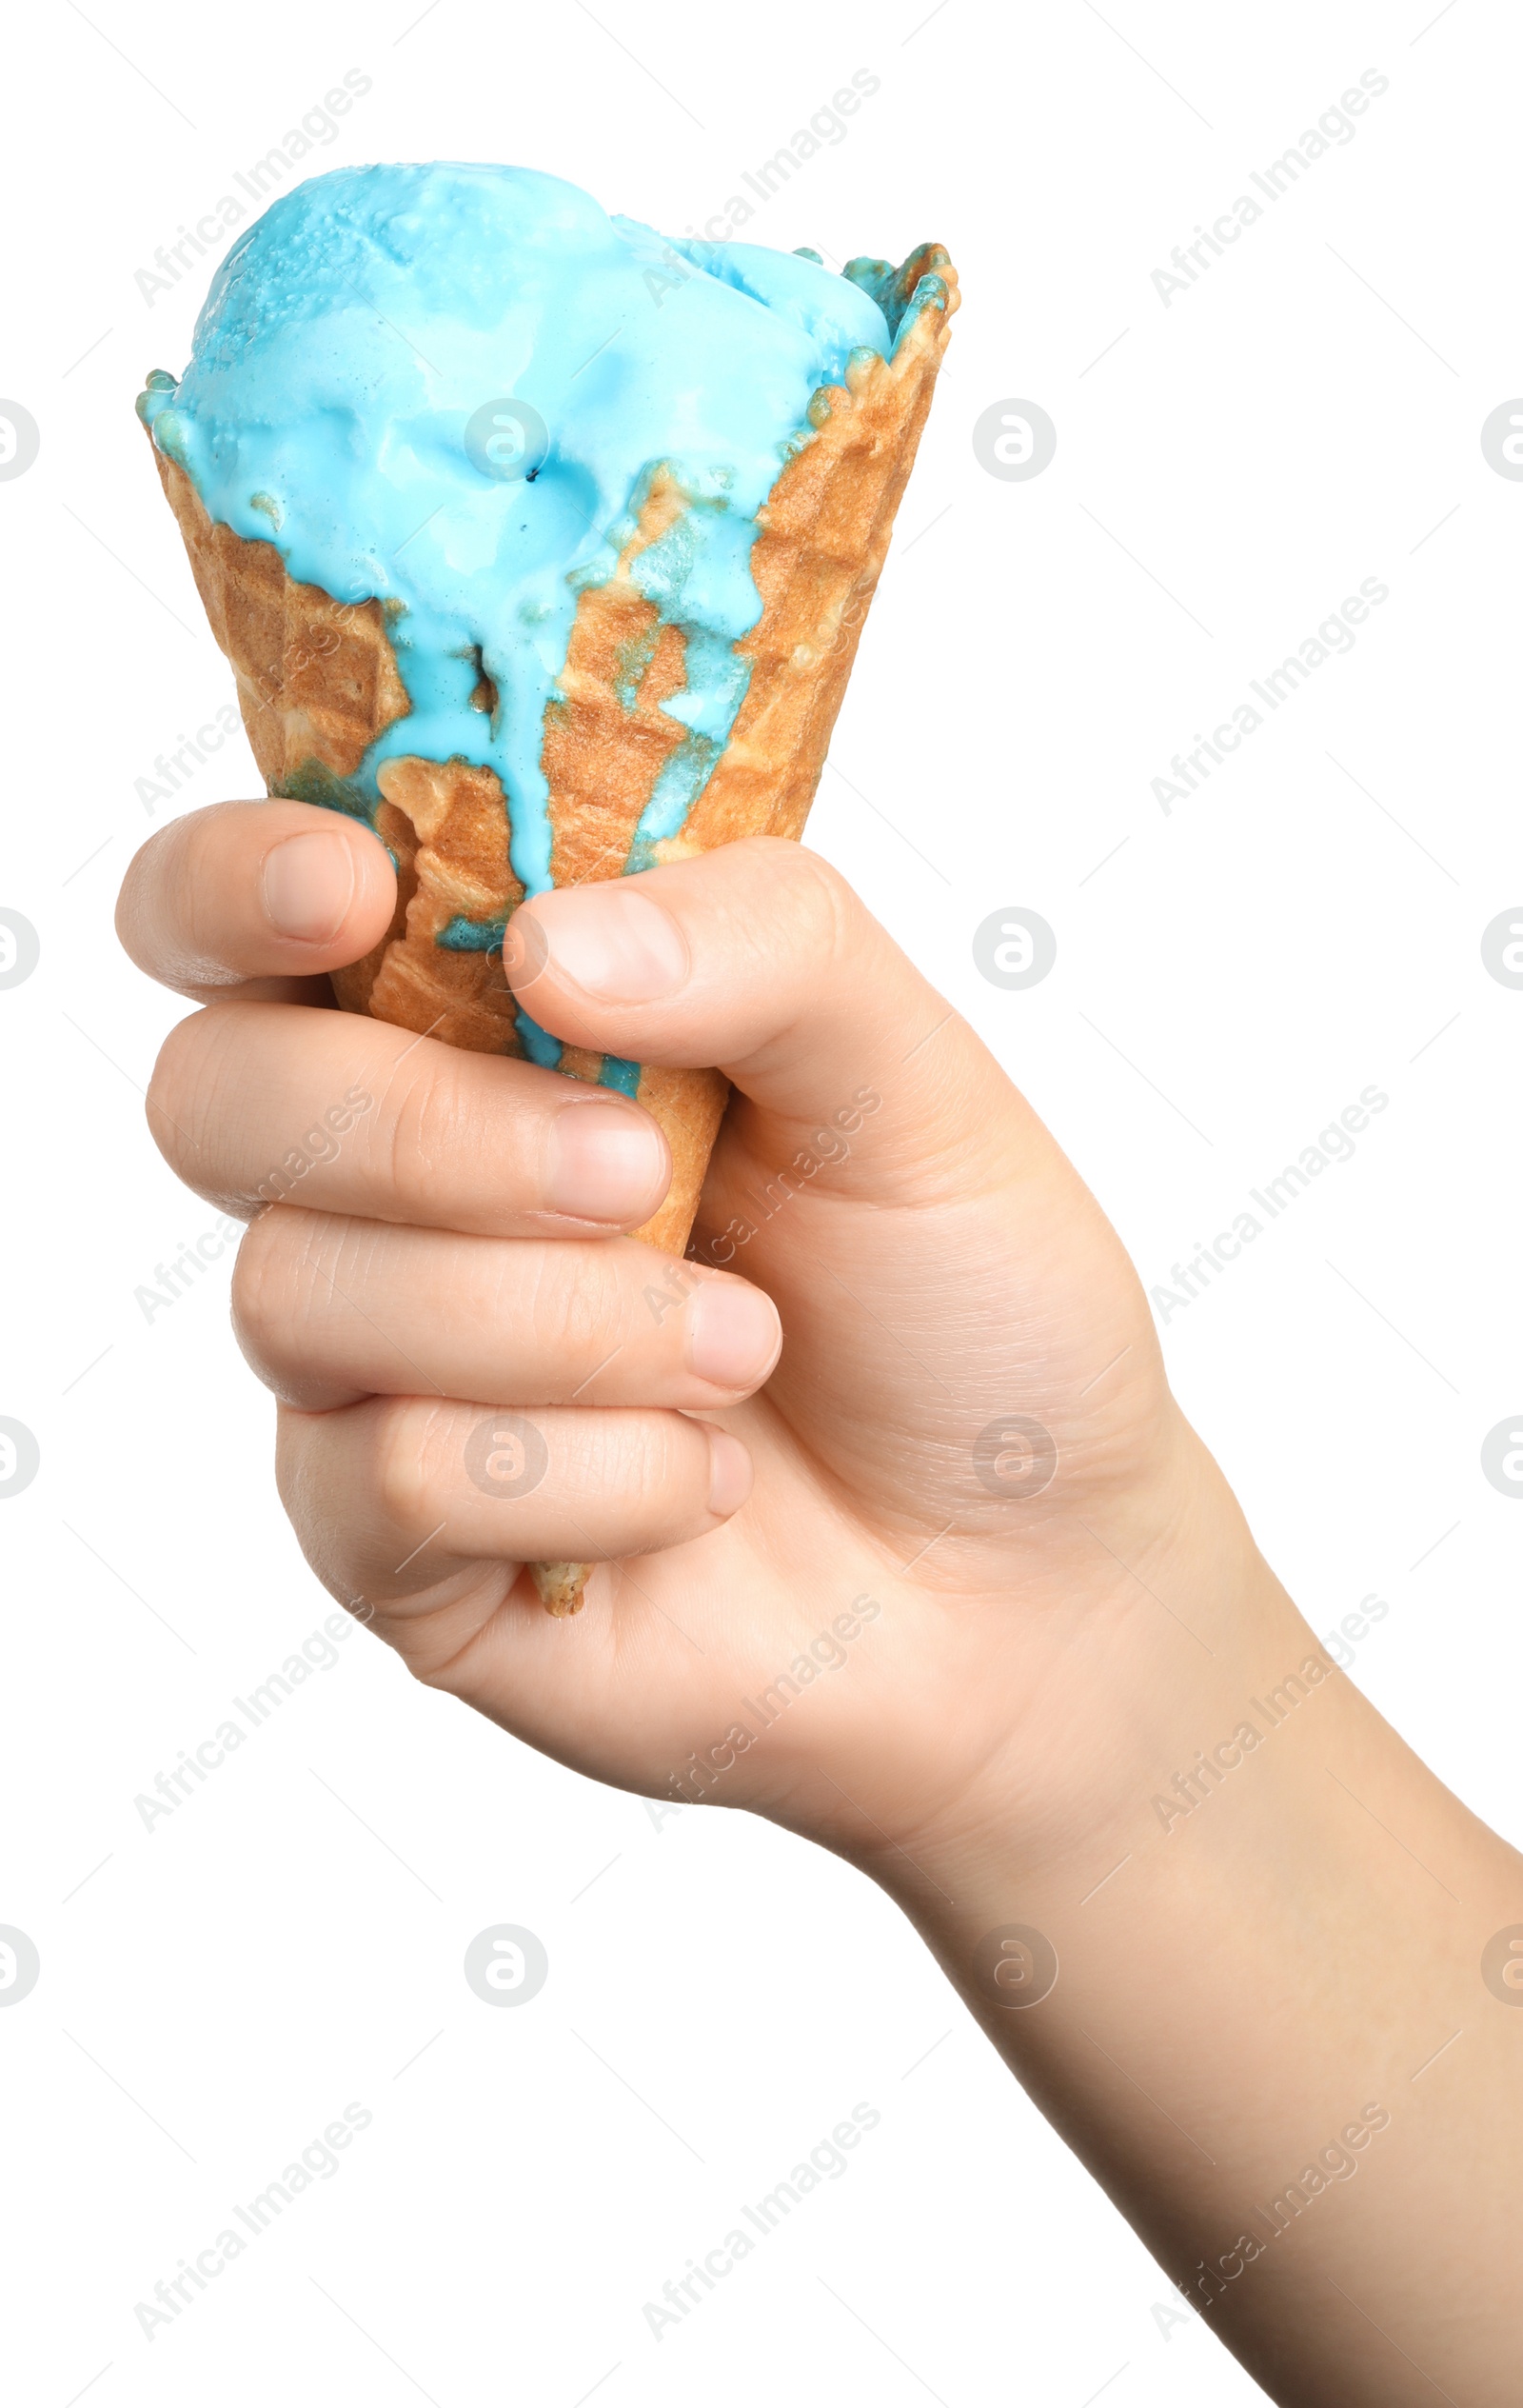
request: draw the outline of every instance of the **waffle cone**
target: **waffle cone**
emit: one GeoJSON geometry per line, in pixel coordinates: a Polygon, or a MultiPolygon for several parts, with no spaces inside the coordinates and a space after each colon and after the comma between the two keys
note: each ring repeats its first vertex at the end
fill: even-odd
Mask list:
{"type": "MultiPolygon", "coordinates": [[[[678,836],[652,847],[651,861],[684,858],[750,835],[801,836],[922,427],[959,295],[944,249],[924,245],[875,287],[892,326],[906,317],[891,360],[854,352],[842,386],[821,388],[809,408],[813,436],[787,461],[760,513],[750,567],[763,607],[760,621],[737,647],[752,676],[729,738],[678,836]]],[[[289,577],[274,545],[243,538],[209,518],[189,478],[156,448],[154,455],[214,637],[233,667],[245,726],[268,792],[373,816],[354,779],[373,740],[410,710],[380,600],[346,604],[289,577]]],[[[381,766],[374,825],[398,864],[398,905],[390,928],[365,960],[332,975],[339,1004],[467,1049],[511,1056],[524,1052],[500,952],[456,951],[438,941],[454,919],[505,920],[524,896],[508,860],[508,805],[494,770],[402,755],[381,766]]],[[[685,506],[674,479],[658,472],[614,576],[581,593],[558,696],[547,712],[541,763],[548,782],[554,885],[619,877],[660,772],[685,732],[661,706],[683,686],[685,639],[637,588],[630,568],[685,506]],[[643,665],[631,696],[629,663],[643,665]]],[[[644,1066],[633,1092],[664,1130],[674,1168],[667,1198],[636,1236],[679,1255],[686,1244],[728,1089],[717,1069],[644,1066]]],[[[533,1567],[550,1611],[576,1611],[584,1565],[533,1567]]],[[[604,1057],[567,1045],[559,1067],[596,1082],[604,1057]]],[[[487,711],[497,700],[485,676],[476,700],[487,711]]]]}

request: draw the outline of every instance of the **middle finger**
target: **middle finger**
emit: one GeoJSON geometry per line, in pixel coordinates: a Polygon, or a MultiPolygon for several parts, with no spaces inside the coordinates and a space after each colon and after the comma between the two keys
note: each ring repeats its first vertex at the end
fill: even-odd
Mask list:
{"type": "Polygon", "coordinates": [[[771,1299],[741,1279],[661,1255],[637,1240],[501,1240],[407,1228],[285,1207],[263,1215],[243,1241],[233,1282],[234,1323],[243,1350],[261,1378],[288,1404],[320,1413],[373,1394],[462,1396],[501,1406],[578,1405],[714,1408],[747,1396],[769,1375],[781,1346],[781,1325],[771,1299]]]}

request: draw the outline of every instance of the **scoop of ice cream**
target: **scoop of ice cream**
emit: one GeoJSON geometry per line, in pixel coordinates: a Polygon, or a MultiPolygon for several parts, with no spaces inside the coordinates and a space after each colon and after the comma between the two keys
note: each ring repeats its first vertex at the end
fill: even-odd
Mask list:
{"type": "Polygon", "coordinates": [[[160,448],[187,471],[213,521],[276,547],[290,575],[342,600],[392,605],[391,638],[412,709],[376,740],[352,785],[358,807],[376,808],[375,772],[389,757],[461,758],[496,770],[508,799],[513,869],[530,895],[549,884],[548,792],[540,761],[544,715],[564,667],[579,591],[612,575],[658,468],[669,470],[686,501],[676,526],[640,556],[638,579],[662,618],[686,631],[686,684],[665,706],[687,731],[651,807],[663,833],[680,822],[729,735],[750,671],[734,647],[762,613],[748,564],[757,513],[792,451],[810,437],[810,402],[821,387],[841,383],[853,349],[891,352],[891,328],[872,290],[806,258],[747,246],[670,242],[553,176],[496,165],[344,168],[294,188],[241,238],[215,275],[182,379],[155,374],[138,406],[160,448]],[[490,714],[471,706],[485,669],[498,695],[490,714]]]}

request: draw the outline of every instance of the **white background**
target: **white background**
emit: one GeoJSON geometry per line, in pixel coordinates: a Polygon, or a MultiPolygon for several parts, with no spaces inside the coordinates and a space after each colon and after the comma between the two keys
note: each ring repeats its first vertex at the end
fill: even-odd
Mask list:
{"type": "MultiPolygon", "coordinates": [[[[0,999],[10,1140],[4,1412],[36,1432],[41,1474],[0,1508],[6,1550],[0,1913],[41,1949],[38,1987],[1,2018],[6,2394],[39,2408],[321,2399],[617,2408],[687,2398],[1143,2404],[1260,2398],[1200,2325],[1158,2325],[1166,2280],[1003,2071],[895,1911],[849,1869],[743,1818],[651,1812],[550,1764],[408,1679],[362,1633],[151,1835],[132,1803],[331,1611],[287,1532],[270,1478],[272,1410],[227,1335],[225,1264],[148,1323],[133,1291],[215,1219],[161,1166],[139,1097],[178,1003],[148,987],[113,947],[114,889],[151,824],[134,782],[230,695],[131,406],[148,368],[183,368],[205,269],[148,308],[133,277],[352,67],[374,84],[313,164],[449,155],[543,166],[670,231],[700,223],[860,67],[882,88],[744,232],[844,257],[947,242],[966,300],[810,833],[989,1040],[1096,1186],[1153,1285],[1372,1083],[1391,1099],[1358,1144],[1164,1332],[1174,1379],[1242,1493],[1266,1550],[1320,1631],[1376,1591],[1391,1610],[1359,1649],[1353,1676],[1481,1813],[1519,1834],[1517,1506],[1481,1478],[1483,1437],[1519,1404],[1515,1076],[1523,1000],[1482,968],[1480,931],[1523,894],[1516,741],[1520,488],[1486,466],[1480,424],[1523,386],[1516,291],[1516,101],[1523,27],[1500,0],[1232,9],[1128,1],[856,6],[541,5],[268,0],[258,11],[49,1],[11,36],[2,111],[6,288],[0,388],[41,426],[37,465],[0,488],[7,748],[0,902],[37,925],[42,965],[0,999]],[[882,2117],[849,2164],[660,2343],[641,2308],[860,2100],[882,2117]],[[1391,588],[1358,638],[1167,818],[1150,782],[1370,576],[1391,588]],[[132,2312],[352,2100],[374,2119],[324,2181],[151,2342],[132,2312]],[[1211,272],[1165,309],[1151,273],[1372,67],[1391,89],[1211,272]],[[1004,905],[1038,909],[1058,931],[1057,968],[1029,993],[999,992],[973,967],[972,929],[1004,905]],[[504,1920],[543,1936],[550,1980],[513,2013],[481,2004],[460,1971],[472,1934],[504,1920]],[[974,457],[974,420],[1007,397],[1038,400],[1059,429],[1055,463],[1033,483],[998,482],[974,457]]],[[[259,790],[239,737],[168,809],[259,790]]]]}

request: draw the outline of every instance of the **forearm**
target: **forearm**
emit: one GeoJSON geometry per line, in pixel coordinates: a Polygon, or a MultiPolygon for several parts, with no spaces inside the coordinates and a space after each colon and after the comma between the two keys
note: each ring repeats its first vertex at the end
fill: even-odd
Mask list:
{"type": "Polygon", "coordinates": [[[1523,2098],[1523,1992],[1481,1972],[1487,1941],[1523,1917],[1523,1861],[1445,1790],[1335,1667],[1249,1545],[1233,1510],[1191,1569],[1176,1558],[1157,1603],[1140,1602],[1098,1666],[1086,1667],[1088,1726],[1062,1838],[1029,1798],[1002,1827],[997,1783],[982,1818],[874,1869],[910,1913],[1007,2061],[1208,2320],[1278,2401],[1499,2404],[1515,2398],[1523,2304],[1514,2165],[1523,2098]]]}

